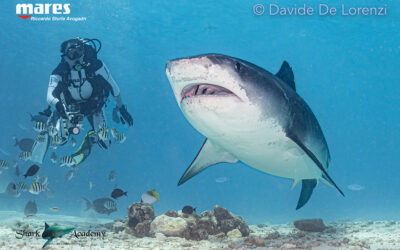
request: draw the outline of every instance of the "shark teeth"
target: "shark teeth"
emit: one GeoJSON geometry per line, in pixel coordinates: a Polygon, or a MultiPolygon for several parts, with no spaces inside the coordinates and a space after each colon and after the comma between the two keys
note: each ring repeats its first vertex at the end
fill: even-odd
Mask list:
{"type": "Polygon", "coordinates": [[[209,84],[196,84],[198,85],[193,85],[185,87],[182,91],[181,94],[181,98],[182,100],[186,98],[197,96],[236,96],[234,93],[227,89],[220,86],[209,84]]]}

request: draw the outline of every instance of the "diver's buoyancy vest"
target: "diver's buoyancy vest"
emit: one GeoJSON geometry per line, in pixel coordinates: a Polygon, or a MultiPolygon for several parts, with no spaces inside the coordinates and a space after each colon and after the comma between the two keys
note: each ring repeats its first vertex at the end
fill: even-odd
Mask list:
{"type": "Polygon", "coordinates": [[[94,62],[83,68],[85,73],[84,77],[91,85],[93,89],[90,97],[81,101],[76,101],[72,96],[68,88],[70,86],[73,84],[71,77],[70,70],[68,63],[64,61],[60,62],[56,69],[51,73],[54,75],[60,75],[62,79],[61,81],[53,91],[53,95],[64,102],[67,107],[72,104],[81,103],[80,108],[80,112],[84,115],[89,115],[101,110],[107,99],[112,89],[110,85],[104,77],[96,74],[96,71],[102,67],[103,63],[99,60],[95,58],[94,62]]]}

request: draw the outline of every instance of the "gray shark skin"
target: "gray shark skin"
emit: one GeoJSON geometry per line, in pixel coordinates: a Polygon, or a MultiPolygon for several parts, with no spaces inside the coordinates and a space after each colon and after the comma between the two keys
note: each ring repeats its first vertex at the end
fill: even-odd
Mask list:
{"type": "Polygon", "coordinates": [[[297,94],[292,69],[286,61],[282,64],[280,71],[275,75],[258,66],[244,60],[220,54],[206,54],[190,57],[177,59],[170,61],[166,64],[166,74],[170,83],[179,107],[186,118],[192,126],[207,138],[196,157],[181,178],[178,185],[182,184],[192,177],[210,166],[223,162],[234,163],[240,161],[251,167],[270,174],[294,180],[292,188],[302,180],[302,188],[296,209],[300,208],[307,203],[319,179],[331,186],[333,185],[343,195],[341,191],[327,173],[330,161],[330,155],[327,143],[317,119],[305,101],[297,94]]]}

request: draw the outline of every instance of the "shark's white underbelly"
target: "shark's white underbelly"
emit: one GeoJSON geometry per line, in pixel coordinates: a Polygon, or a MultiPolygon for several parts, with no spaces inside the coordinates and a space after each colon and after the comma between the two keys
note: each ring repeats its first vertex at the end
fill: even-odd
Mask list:
{"type": "MultiPolygon", "coordinates": [[[[201,105],[183,105],[184,115],[194,127],[214,143],[233,155],[239,160],[249,166],[269,174],[297,180],[305,179],[320,178],[321,172],[315,164],[301,148],[290,139],[286,135],[281,127],[274,118],[264,118],[257,108],[250,106],[245,106],[232,100],[232,102],[225,105],[225,110],[221,110],[221,106],[217,104],[218,113],[209,112],[214,107],[209,105],[205,106],[201,105]]],[[[194,103],[199,100],[193,100],[194,103]]]]}

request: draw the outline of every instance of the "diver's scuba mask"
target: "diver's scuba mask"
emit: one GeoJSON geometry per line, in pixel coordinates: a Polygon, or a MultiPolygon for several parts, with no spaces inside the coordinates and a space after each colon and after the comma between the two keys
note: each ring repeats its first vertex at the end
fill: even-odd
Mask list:
{"type": "Polygon", "coordinates": [[[66,49],[65,54],[70,60],[75,60],[83,56],[84,54],[84,48],[83,44],[76,43],[71,45],[66,49]]]}

